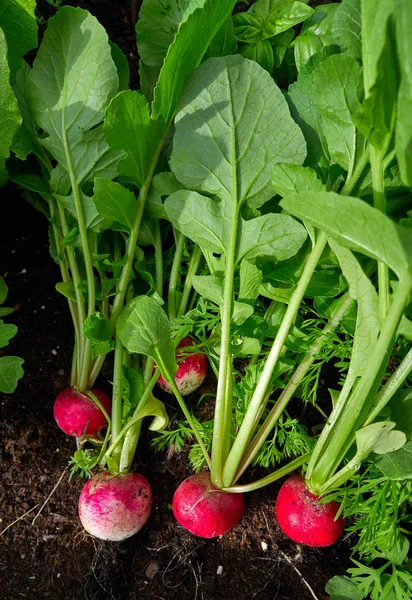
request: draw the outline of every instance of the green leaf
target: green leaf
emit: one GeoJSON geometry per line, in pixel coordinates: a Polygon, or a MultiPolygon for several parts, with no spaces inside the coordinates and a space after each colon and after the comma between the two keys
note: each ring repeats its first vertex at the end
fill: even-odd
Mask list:
{"type": "Polygon", "coordinates": [[[276,193],[284,197],[290,193],[296,192],[297,193],[303,192],[308,190],[315,191],[325,191],[326,189],[324,184],[318,178],[316,173],[310,169],[299,165],[284,163],[278,163],[274,168],[272,172],[272,179],[276,193]]]}
{"type": "Polygon", "coordinates": [[[404,433],[393,429],[397,425],[390,421],[380,421],[371,424],[358,430],[355,435],[356,439],[357,450],[355,459],[360,463],[368,457],[371,452],[379,454],[385,454],[393,452],[401,448],[406,442],[406,437],[404,433]]]}
{"type": "Polygon", "coordinates": [[[362,591],[359,590],[356,582],[346,576],[333,576],[328,582],[324,590],[330,595],[330,600],[363,600],[365,596],[362,591]]]}
{"type": "Polygon", "coordinates": [[[145,205],[145,210],[152,218],[161,219],[168,219],[164,208],[164,200],[173,193],[183,188],[182,184],[177,180],[173,173],[169,172],[163,172],[155,175],[152,179],[145,205]]]}
{"type": "Polygon", "coordinates": [[[137,210],[137,201],[135,195],[129,190],[125,188],[120,184],[107,179],[100,178],[96,178],[94,184],[94,193],[93,200],[98,212],[103,218],[116,221],[126,226],[128,230],[132,229],[137,210]]]}
{"type": "Polygon", "coordinates": [[[408,440],[403,447],[396,451],[387,454],[374,457],[373,461],[378,467],[385,477],[392,480],[399,480],[412,479],[412,440],[408,440]]]}
{"type": "Polygon", "coordinates": [[[162,307],[152,298],[145,296],[138,296],[128,303],[122,312],[117,323],[116,331],[121,342],[130,353],[139,353],[149,356],[159,363],[159,356],[169,373],[161,373],[168,380],[168,374],[174,377],[177,371],[174,345],[171,339],[171,331],[168,319],[162,307]]]}
{"type": "Polygon", "coordinates": [[[264,19],[263,34],[264,38],[272,37],[277,35],[310,17],[314,11],[313,9],[301,2],[292,0],[258,0],[251,8],[248,14],[261,15],[264,19]]]}
{"type": "Polygon", "coordinates": [[[412,187],[412,38],[410,34],[412,30],[412,13],[410,9],[410,2],[407,0],[396,0],[396,38],[401,78],[398,99],[396,130],[396,154],[398,159],[402,180],[407,186],[412,187]]]}
{"type": "Polygon", "coordinates": [[[0,307],[0,317],[8,316],[14,312],[14,308],[0,307]]]}
{"type": "Polygon", "coordinates": [[[96,313],[96,314],[88,316],[83,325],[83,333],[91,342],[92,357],[94,358],[100,355],[105,355],[115,348],[115,342],[113,339],[110,327],[109,320],[101,315],[100,313],[96,313]]]}
{"type": "Polygon", "coordinates": [[[28,79],[26,89],[28,104],[35,123],[48,135],[39,140],[68,173],[72,169],[78,182],[86,181],[91,174],[106,168],[108,163],[117,162],[118,154],[113,155],[104,141],[102,128],[97,126],[102,122],[105,108],[118,89],[117,71],[111,56],[111,52],[106,33],[97,20],[84,10],[65,6],[59,10],[57,14],[48,21],[48,26],[28,79]]]}
{"type": "Polygon", "coordinates": [[[0,358],[0,392],[7,394],[10,394],[14,392],[17,386],[18,380],[25,374],[21,366],[24,362],[24,360],[18,357],[12,356],[4,356],[0,358]]]}
{"type": "MultiPolygon", "coordinates": [[[[81,192],[80,195],[86,229],[94,229],[97,231],[108,228],[108,224],[104,222],[104,218],[99,214],[92,198],[81,192]]],[[[67,196],[61,196],[55,193],[55,198],[76,218],[77,215],[75,203],[73,195],[67,196]]]]}
{"type": "Polygon", "coordinates": [[[262,40],[264,25],[265,27],[265,20],[262,15],[251,13],[253,12],[241,12],[233,16],[234,30],[236,39],[241,42],[252,45],[257,43],[262,40]]]}
{"type": "Polygon", "coordinates": [[[346,53],[358,60],[362,59],[362,41],[361,18],[361,0],[342,0],[342,2],[338,5],[334,14],[332,35],[337,41],[339,45],[343,47],[346,53]]]}
{"type": "Polygon", "coordinates": [[[9,343],[9,340],[15,336],[18,330],[17,326],[10,324],[5,324],[3,320],[0,320],[0,348],[6,347],[9,343]]]}
{"type": "Polygon", "coordinates": [[[3,32],[0,28],[0,187],[5,184],[8,178],[7,171],[5,165],[6,161],[9,156],[13,139],[21,124],[22,120],[15,95],[12,90],[10,83],[10,72],[7,61],[7,46],[5,37],[3,32]]]}
{"type": "Polygon", "coordinates": [[[374,0],[361,0],[361,19],[362,41],[362,57],[364,73],[365,91],[365,98],[370,95],[371,89],[378,77],[379,73],[379,67],[378,62],[386,42],[386,36],[388,20],[394,10],[394,0],[381,0],[377,2],[374,0]]]}
{"type": "Polygon", "coordinates": [[[12,150],[20,160],[25,160],[28,154],[33,153],[37,155],[40,159],[44,159],[45,152],[37,138],[37,129],[34,123],[31,115],[29,109],[26,96],[26,84],[31,68],[24,60],[21,63],[21,67],[16,74],[16,79],[13,90],[17,99],[22,118],[22,123],[13,140],[12,150]]]}
{"type": "Polygon", "coordinates": [[[166,200],[164,204],[164,208],[167,216],[175,228],[198,244],[201,248],[215,252],[220,253],[224,250],[229,237],[225,207],[223,203],[191,191],[181,190],[170,195],[166,200]]]}
{"type": "MultiPolygon", "coordinates": [[[[74,289],[73,284],[68,282],[58,282],[55,286],[56,291],[57,291],[70,300],[75,302],[76,301],[76,297],[74,289]]],[[[77,234],[78,236],[78,231],[77,234]]]]}
{"type": "Polygon", "coordinates": [[[162,67],[157,84],[154,90],[152,110],[152,126],[158,137],[164,134],[175,112],[177,102],[187,78],[200,62],[209,45],[219,30],[225,20],[230,16],[236,0],[220,0],[217,4],[216,0],[205,0],[201,7],[194,10],[180,26],[177,35],[169,48],[162,67]]]}
{"type": "Polygon", "coordinates": [[[294,53],[296,65],[298,72],[301,70],[305,63],[307,63],[312,56],[321,51],[324,46],[320,37],[311,31],[306,31],[297,37],[294,47],[294,53]]]}
{"type": "Polygon", "coordinates": [[[221,278],[214,276],[192,276],[192,284],[195,290],[202,296],[215,303],[220,306],[223,304],[223,283],[221,278]]]}
{"type": "Polygon", "coordinates": [[[305,298],[312,298],[317,297],[332,298],[338,295],[341,291],[340,278],[337,271],[324,269],[319,271],[315,271],[312,276],[305,293],[305,298]]]}
{"type": "Polygon", "coordinates": [[[256,300],[259,294],[259,290],[263,277],[262,272],[258,267],[247,260],[242,260],[240,264],[240,285],[238,297],[240,301],[256,300]]]}
{"type": "Polygon", "coordinates": [[[293,288],[288,288],[274,287],[269,283],[265,283],[260,286],[259,293],[263,296],[282,303],[288,304],[291,298],[293,292],[293,288]]]}
{"type": "Polygon", "coordinates": [[[233,310],[232,319],[234,324],[239,326],[243,324],[246,320],[252,316],[254,312],[254,308],[249,304],[235,301],[233,310]]]}
{"type": "Polygon", "coordinates": [[[303,226],[290,216],[281,214],[267,214],[247,221],[241,220],[240,222],[239,245],[237,253],[237,262],[246,259],[250,260],[259,257],[268,256],[280,261],[290,258],[296,254],[306,239],[307,233],[303,226]]]}
{"type": "Polygon", "coordinates": [[[271,43],[267,40],[261,40],[254,45],[244,44],[240,44],[238,51],[239,54],[248,59],[255,61],[271,75],[273,74],[275,63],[274,52],[271,43]]]}
{"type": "Polygon", "coordinates": [[[36,175],[22,173],[10,177],[11,181],[25,188],[40,194],[46,195],[50,195],[50,189],[45,181],[40,177],[36,175]]]}
{"type": "Polygon", "coordinates": [[[412,389],[403,389],[396,392],[389,402],[388,406],[391,408],[391,419],[397,423],[397,427],[406,434],[408,440],[412,439],[412,389]]]}
{"type": "Polygon", "coordinates": [[[129,89],[129,84],[130,74],[128,62],[126,57],[118,46],[114,43],[109,40],[109,44],[111,49],[111,54],[113,61],[116,65],[119,81],[119,92],[125,90],[129,89]]]}
{"type": "Polygon", "coordinates": [[[305,144],[302,133],[291,117],[283,95],[267,72],[253,62],[238,56],[221,58],[212,58],[202,64],[190,78],[180,102],[180,109],[175,120],[176,130],[171,161],[172,169],[179,180],[188,188],[192,188],[196,191],[218,196],[230,206],[246,204],[252,207],[259,207],[273,195],[273,185],[269,176],[276,162],[302,163],[306,154],[305,144]]]}
{"type": "Polygon", "coordinates": [[[356,129],[350,115],[358,110],[363,89],[362,69],[355,59],[344,54],[337,54],[329,57],[318,65],[312,76],[312,92],[314,96],[313,100],[321,118],[321,126],[328,148],[331,161],[338,164],[351,172],[354,166],[356,146],[356,129]],[[315,90],[322,90],[322,93],[315,93],[315,90]]]}
{"type": "Polygon", "coordinates": [[[35,14],[36,4],[36,0],[3,0],[0,4],[0,27],[4,32],[9,50],[8,55],[8,60],[10,67],[12,84],[14,83],[15,75],[21,64],[23,56],[30,50],[37,47],[37,24],[35,14]]]}
{"type": "Polygon", "coordinates": [[[212,57],[220,57],[236,53],[236,41],[232,17],[230,14],[224,22],[211,42],[202,60],[212,57]]]}
{"type": "Polygon", "coordinates": [[[7,298],[8,292],[8,287],[6,283],[4,278],[1,275],[0,278],[0,305],[4,303],[7,298]]]}
{"type": "Polygon", "coordinates": [[[390,143],[395,126],[396,114],[396,106],[398,90],[398,69],[396,51],[396,46],[393,29],[392,19],[389,19],[383,47],[377,65],[378,70],[375,81],[369,88],[368,95],[358,111],[353,111],[353,119],[359,130],[368,140],[375,147],[379,150],[386,149],[390,143]]]}
{"type": "Polygon", "coordinates": [[[169,47],[173,41],[181,23],[185,21],[188,17],[196,8],[201,7],[205,4],[205,0],[144,0],[139,11],[139,17],[136,26],[136,32],[138,49],[140,58],[146,65],[160,69],[166,56],[169,47]]]}
{"type": "Polygon", "coordinates": [[[284,32],[278,35],[269,42],[271,42],[274,54],[274,59],[275,67],[279,68],[291,43],[294,37],[294,32],[292,29],[284,32]]]}
{"type": "Polygon", "coordinates": [[[306,221],[324,231],[331,237],[343,245],[385,263],[401,278],[409,268],[409,260],[403,245],[403,230],[384,214],[363,201],[353,197],[339,195],[333,192],[309,192],[304,193],[292,194],[281,200],[282,207],[290,213],[306,221]]]}
{"type": "Polygon", "coordinates": [[[119,93],[111,102],[106,111],[104,129],[108,143],[112,149],[122,151],[124,155],[118,166],[119,173],[128,176],[140,187],[146,179],[148,168],[151,161],[147,136],[147,127],[149,120],[149,108],[144,96],[137,91],[126,90],[119,93]]]}

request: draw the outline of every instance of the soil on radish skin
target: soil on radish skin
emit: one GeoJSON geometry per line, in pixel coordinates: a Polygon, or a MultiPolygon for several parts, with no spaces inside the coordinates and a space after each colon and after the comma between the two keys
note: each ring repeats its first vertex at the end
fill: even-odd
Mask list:
{"type": "MultiPolygon", "coordinates": [[[[77,513],[77,501],[84,482],[76,478],[68,483],[67,464],[75,449],[74,441],[59,430],[53,419],[53,400],[69,381],[73,333],[66,301],[53,287],[60,279],[59,270],[48,254],[47,220],[24,201],[13,186],[9,185],[1,191],[5,209],[0,224],[0,273],[5,274],[10,290],[6,305],[15,307],[15,313],[6,319],[20,328],[6,352],[25,358],[25,374],[14,396],[1,396],[0,415],[0,596],[6,600],[95,600],[155,599],[174,600],[237,600],[257,598],[261,600],[297,600],[326,599],[325,584],[332,575],[344,573],[349,564],[349,543],[343,540],[328,549],[313,549],[297,546],[281,533],[276,524],[274,503],[280,482],[247,496],[244,517],[233,530],[219,539],[203,540],[194,537],[177,525],[170,508],[173,492],[181,481],[191,473],[186,454],[156,453],[149,446],[149,434],[145,431],[137,460],[139,471],[150,480],[154,499],[152,513],[144,530],[122,543],[105,543],[84,534],[77,513]]],[[[112,40],[120,46],[129,59],[132,83],[138,79],[133,20],[141,2],[101,0],[73,1],[64,3],[88,8],[106,27],[112,40]]],[[[54,11],[45,0],[38,0],[39,14],[47,19],[54,11]]],[[[109,390],[110,368],[109,363],[99,383],[109,390]]],[[[170,396],[162,395],[172,416],[177,407],[170,396]]],[[[213,389],[214,380],[210,375],[198,393],[213,389]]],[[[189,399],[195,404],[198,394],[189,399]]]]}

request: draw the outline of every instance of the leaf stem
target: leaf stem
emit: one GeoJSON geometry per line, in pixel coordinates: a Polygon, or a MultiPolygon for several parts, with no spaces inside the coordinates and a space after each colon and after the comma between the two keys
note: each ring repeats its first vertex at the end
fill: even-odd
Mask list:
{"type": "Polygon", "coordinates": [[[249,445],[244,453],[235,477],[235,482],[239,479],[249,465],[253,460],[277,422],[280,416],[318,354],[328,336],[336,327],[353,302],[352,297],[348,294],[344,295],[322,331],[322,332],[309,349],[284,389],[273,407],[253,440],[249,445]]]}
{"type": "Polygon", "coordinates": [[[185,314],[191,290],[192,290],[192,278],[196,275],[202,255],[202,252],[199,246],[195,244],[189,263],[188,267],[188,271],[185,279],[181,301],[177,312],[177,316],[179,317],[185,314]]]}
{"type": "Polygon", "coordinates": [[[168,294],[168,311],[169,319],[172,321],[176,319],[177,312],[176,299],[176,292],[178,284],[183,253],[186,241],[186,237],[181,233],[174,229],[175,241],[175,249],[172,267],[170,276],[168,294]]]}
{"type": "MultiPolygon", "coordinates": [[[[113,380],[112,403],[112,439],[116,439],[121,431],[122,403],[122,381],[123,359],[123,353],[124,351],[123,346],[118,336],[116,336],[114,358],[113,380]]],[[[118,462],[120,455],[120,449],[117,448],[114,453],[116,461],[118,462]]]]}
{"type": "Polygon", "coordinates": [[[294,322],[306,289],[326,244],[327,238],[323,232],[319,232],[314,246],[306,261],[302,274],[293,293],[273,344],[247,410],[243,421],[225,465],[223,477],[223,487],[229,487],[233,482],[245,449],[248,445],[256,425],[256,417],[271,381],[272,375],[291,327],[294,322]]]}

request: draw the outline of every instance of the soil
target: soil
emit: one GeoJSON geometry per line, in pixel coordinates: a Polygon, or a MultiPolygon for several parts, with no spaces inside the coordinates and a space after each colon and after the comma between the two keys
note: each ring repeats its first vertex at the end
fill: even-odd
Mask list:
{"type": "MultiPolygon", "coordinates": [[[[0,597],[6,600],[79,600],[84,599],[237,600],[258,598],[262,600],[297,600],[326,599],[325,584],[331,576],[344,573],[348,566],[349,540],[343,540],[328,549],[312,549],[295,545],[278,530],[273,506],[280,483],[246,496],[246,509],[241,522],[228,534],[212,541],[195,538],[176,524],[170,507],[173,491],[190,472],[185,454],[156,453],[150,448],[147,431],[141,440],[136,466],[151,482],[154,500],[152,514],[143,530],[124,543],[104,543],[85,534],[77,514],[77,500],[84,482],[75,478],[68,482],[67,463],[75,448],[74,440],[64,435],[55,424],[52,412],[54,398],[69,380],[73,334],[66,300],[53,288],[60,279],[58,268],[48,254],[47,220],[24,200],[11,184],[2,189],[3,215],[0,225],[0,272],[4,274],[10,289],[7,305],[14,306],[15,312],[9,319],[20,328],[6,352],[25,358],[25,374],[14,395],[1,397],[0,431],[0,597]]],[[[118,44],[129,58],[133,83],[138,75],[133,25],[139,2],[89,0],[72,3],[90,9],[107,29],[112,40],[118,44]]],[[[54,10],[44,1],[38,3],[41,14],[47,18],[54,10]]],[[[100,386],[108,388],[108,371],[102,375],[100,386]]],[[[215,383],[209,376],[200,393],[215,383]]],[[[169,409],[176,410],[170,399],[169,409]]]]}

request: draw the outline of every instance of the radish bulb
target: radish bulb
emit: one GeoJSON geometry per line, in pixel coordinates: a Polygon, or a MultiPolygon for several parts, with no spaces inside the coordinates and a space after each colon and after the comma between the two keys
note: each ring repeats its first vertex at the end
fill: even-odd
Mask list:
{"type": "Polygon", "coordinates": [[[244,501],[243,494],[234,494],[221,491],[212,485],[209,472],[201,472],[190,477],[183,481],[175,492],[172,503],[174,515],[179,524],[196,536],[204,538],[213,538],[228,532],[236,525],[242,516],[244,508],[244,501]]]}
{"type": "MultiPolygon", "coordinates": [[[[94,435],[107,425],[106,418],[100,409],[86,393],[77,392],[74,388],[67,388],[59,393],[54,404],[54,417],[58,425],[67,435],[79,437],[85,435],[94,435]]],[[[97,398],[109,415],[111,414],[111,399],[104,391],[93,389],[92,392],[97,398]]]]}
{"type": "Polygon", "coordinates": [[[152,494],[150,486],[145,477],[136,473],[113,475],[103,471],[94,477],[84,486],[79,499],[78,509],[81,522],[86,531],[97,538],[109,541],[121,541],[137,533],[143,526],[149,517],[152,505],[152,494]]]}
{"type": "MultiPolygon", "coordinates": [[[[200,387],[206,377],[207,369],[207,356],[201,353],[197,353],[186,356],[180,363],[179,360],[183,355],[177,352],[176,357],[178,364],[178,370],[175,379],[176,385],[182,395],[186,395],[190,394],[200,387]]],[[[171,386],[161,375],[158,380],[159,386],[165,391],[169,393],[173,393],[171,386]]],[[[193,341],[188,335],[178,344],[177,349],[193,345],[193,341]]]]}
{"type": "Polygon", "coordinates": [[[343,532],[345,525],[342,516],[335,520],[336,515],[340,505],[335,500],[324,504],[318,504],[318,497],[312,494],[307,487],[304,478],[298,474],[288,479],[282,486],[279,492],[276,503],[276,516],[280,527],[287,536],[298,543],[314,547],[321,547],[328,546],[336,542],[343,532]]]}

